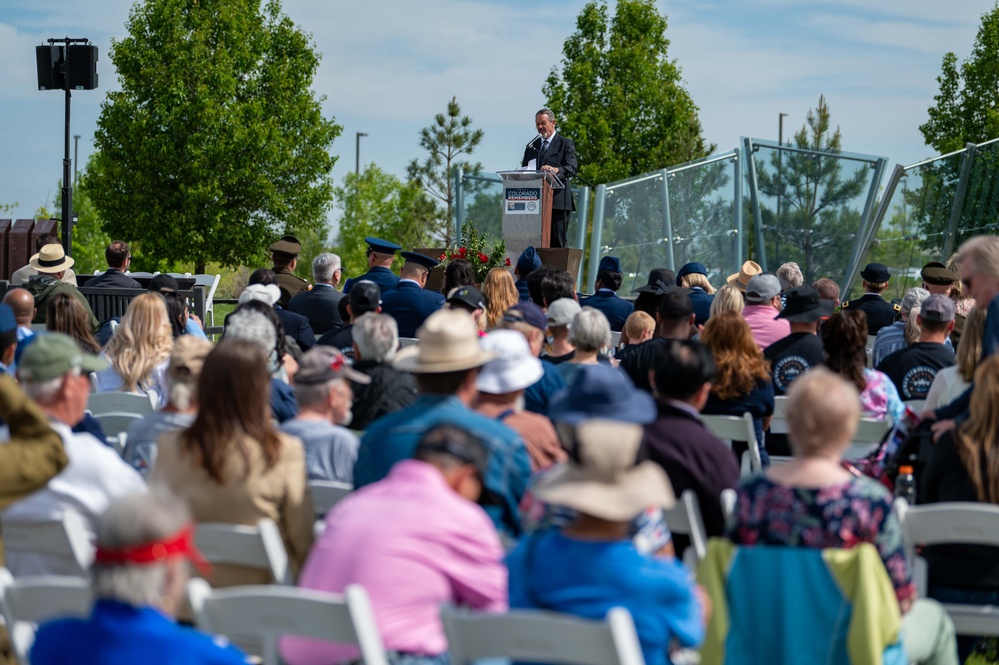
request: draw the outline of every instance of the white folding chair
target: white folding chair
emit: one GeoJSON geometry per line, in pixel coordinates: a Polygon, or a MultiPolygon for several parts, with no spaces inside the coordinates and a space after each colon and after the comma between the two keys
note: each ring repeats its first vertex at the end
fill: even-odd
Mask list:
{"type": "Polygon", "coordinates": [[[126,274],[134,278],[151,278],[155,276],[155,274],[151,272],[145,271],[126,271],[126,274]]]}
{"type": "Polygon", "coordinates": [[[861,418],[851,444],[843,456],[846,460],[855,460],[863,458],[873,450],[892,426],[891,420],[887,418],[880,420],[869,418],[861,418]]]}
{"type": "MultiPolygon", "coordinates": [[[[924,597],[926,593],[928,568],[926,560],[915,552],[916,546],[927,545],[958,544],[979,545],[999,547],[999,505],[969,502],[948,502],[921,506],[896,507],[896,512],[901,513],[903,534],[907,557],[911,565],[918,595],[924,597]]],[[[988,605],[971,605],[943,603],[944,607],[954,622],[956,633],[964,635],[999,636],[999,607],[988,605]]]]}
{"type": "Polygon", "coordinates": [[[785,394],[780,396],[775,396],[774,411],[770,423],[769,432],[776,434],[788,434],[788,427],[786,415],[786,411],[788,398],[785,394]]]}
{"type": "Polygon", "coordinates": [[[620,349],[621,332],[617,332],[611,331],[611,348],[616,349],[620,349]]]}
{"type": "Polygon", "coordinates": [[[3,543],[7,564],[12,574],[20,576],[24,573],[24,562],[41,558],[49,570],[60,575],[88,577],[90,566],[94,558],[94,550],[88,526],[84,518],[73,510],[66,510],[60,520],[43,522],[21,522],[6,520],[2,522],[3,543]]]}
{"type": "Polygon", "coordinates": [[[359,585],[349,585],[343,595],[291,587],[265,586],[242,586],[213,590],[205,580],[198,578],[188,581],[188,597],[199,628],[211,633],[224,635],[237,644],[259,645],[263,665],[279,665],[278,640],[283,634],[359,646],[364,665],[387,665],[387,658],[367,592],[359,585]]]}
{"type": "Polygon", "coordinates": [[[419,344],[419,340],[417,338],[399,337],[399,345],[400,349],[405,348],[419,344]]]}
{"type": "Polygon", "coordinates": [[[195,540],[197,547],[210,564],[235,565],[268,570],[274,582],[283,585],[289,585],[293,583],[289,566],[288,556],[277,525],[271,520],[266,518],[259,521],[256,526],[237,525],[225,523],[200,523],[196,525],[195,540]]]}
{"type": "Polygon", "coordinates": [[[873,351],[876,339],[876,335],[868,335],[866,339],[865,347],[866,357],[866,368],[873,368],[873,351]]]}
{"type": "MultiPolygon", "coordinates": [[[[117,449],[120,436],[126,433],[130,425],[144,417],[143,415],[135,413],[108,412],[104,413],[93,414],[94,418],[98,421],[106,436],[109,443],[113,443],[117,449]]],[[[119,450],[119,453],[123,448],[123,441],[122,446],[119,450]]]]}
{"type": "Polygon", "coordinates": [[[308,486],[313,500],[316,516],[324,516],[332,509],[334,505],[347,496],[353,489],[353,485],[336,481],[310,480],[308,486]]]}
{"type": "Polygon", "coordinates": [[[696,572],[698,563],[702,560],[706,553],[706,530],[703,523],[703,519],[696,493],[690,489],[686,489],[680,496],[676,505],[672,509],[664,510],[664,517],[666,524],[672,533],[689,536],[690,545],[685,552],[683,558],[684,562],[692,572],[696,572]]]}
{"type": "Polygon", "coordinates": [[[721,491],[720,500],[725,521],[727,526],[731,526],[734,522],[737,500],[737,493],[735,489],[727,488],[721,491]]]}
{"type": "Polygon", "coordinates": [[[40,576],[15,579],[7,568],[0,568],[0,610],[4,618],[13,651],[22,665],[30,665],[29,654],[35,638],[37,625],[51,619],[66,617],[85,617],[89,614],[92,603],[92,593],[89,580],[70,576],[40,576]]]}
{"type": "Polygon", "coordinates": [[[450,657],[453,665],[467,665],[485,659],[499,659],[568,665],[644,665],[644,659],[632,617],[627,609],[621,607],[611,608],[604,621],[594,621],[552,612],[519,610],[502,614],[474,613],[445,606],[440,613],[448,640],[450,657]]]}
{"type": "MultiPolygon", "coordinates": [[[[210,320],[210,326],[214,326],[214,316],[213,299],[221,278],[220,274],[199,274],[194,275],[195,285],[200,285],[208,287],[205,296],[205,317],[210,320]]],[[[190,277],[189,272],[185,277],[190,277]]]]}
{"type": "Polygon", "coordinates": [[[151,413],[155,410],[154,398],[148,394],[142,394],[122,392],[103,392],[99,393],[93,393],[88,396],[87,410],[96,417],[100,415],[113,413],[122,414],[134,414],[143,415],[151,413]]]}
{"type": "Polygon", "coordinates": [[[744,476],[762,471],[762,463],[760,451],[756,436],[754,422],[750,413],[746,412],[741,416],[711,415],[701,415],[701,419],[711,432],[720,439],[728,444],[731,450],[733,441],[746,441],[748,448],[741,461],[741,474],[744,476]]]}
{"type": "Polygon", "coordinates": [[[914,399],[904,401],[905,405],[910,408],[917,414],[921,414],[925,408],[926,404],[926,399],[914,399]]]}

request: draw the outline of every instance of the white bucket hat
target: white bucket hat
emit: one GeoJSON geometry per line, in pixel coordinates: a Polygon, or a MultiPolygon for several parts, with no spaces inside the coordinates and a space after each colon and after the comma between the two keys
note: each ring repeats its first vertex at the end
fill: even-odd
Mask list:
{"type": "Polygon", "coordinates": [[[488,352],[496,352],[498,356],[484,365],[481,369],[477,378],[477,386],[480,392],[491,394],[504,394],[528,388],[539,380],[544,373],[541,361],[532,354],[528,343],[523,334],[514,330],[495,330],[481,339],[481,347],[488,352]]]}
{"type": "Polygon", "coordinates": [[[279,300],[281,295],[280,288],[277,284],[253,284],[246,287],[240,294],[237,303],[242,304],[251,300],[258,300],[272,306],[279,300]]]}

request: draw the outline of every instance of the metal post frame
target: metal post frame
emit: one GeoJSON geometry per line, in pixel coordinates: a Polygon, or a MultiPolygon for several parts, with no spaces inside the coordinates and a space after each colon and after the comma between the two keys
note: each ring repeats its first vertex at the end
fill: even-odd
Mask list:
{"type": "MultiPolygon", "coordinates": [[[[858,230],[848,264],[847,276],[852,275],[857,268],[863,254],[868,245],[868,239],[874,237],[869,233],[874,222],[873,215],[880,183],[881,183],[887,163],[886,158],[879,158],[874,166],[874,174],[862,214],[860,227],[858,230]]],[[[842,290],[844,285],[840,285],[842,290]]]]}
{"type": "Polygon", "coordinates": [[[841,285],[841,295],[843,300],[849,299],[849,293],[859,273],[860,267],[859,262],[865,251],[870,247],[891,204],[896,189],[900,181],[906,174],[906,168],[898,163],[889,179],[879,204],[873,215],[871,222],[868,227],[855,262],[851,263],[849,271],[846,276],[845,283],[841,285]]]}
{"type": "Polygon", "coordinates": [[[667,266],[670,270],[676,270],[674,253],[672,225],[670,212],[668,184],[669,174],[667,169],[661,169],[661,176],[662,184],[661,191],[663,206],[664,231],[665,235],[664,241],[666,244],[667,266]]]}
{"type": "Polygon", "coordinates": [[[745,231],[743,217],[743,198],[742,185],[743,181],[742,166],[744,162],[742,149],[737,147],[735,156],[733,161],[734,165],[734,212],[736,233],[733,240],[736,260],[736,268],[738,269],[744,261],[743,254],[743,239],[745,231]]]}
{"type": "MultiPolygon", "coordinates": [[[[588,186],[582,189],[580,193],[580,207],[577,216],[577,225],[575,239],[572,246],[578,249],[584,249],[585,245],[587,227],[589,218],[591,191],[588,186]]],[[[577,291],[582,291],[585,281],[585,256],[583,256],[578,270],[576,286],[577,291]]]]}
{"type": "Polygon", "coordinates": [[[967,143],[965,148],[959,181],[952,208],[947,231],[944,240],[943,256],[948,257],[953,253],[957,229],[961,217],[972,170],[977,144],[967,143]]]}
{"type": "Polygon", "coordinates": [[[767,271],[766,249],[765,249],[758,189],[753,142],[752,138],[746,137],[742,140],[749,184],[752,211],[754,218],[754,225],[757,250],[757,260],[763,271],[767,271]]]}
{"type": "Polygon", "coordinates": [[[464,183],[463,168],[457,167],[454,171],[454,183],[453,188],[454,194],[453,213],[455,221],[455,225],[453,237],[455,246],[461,246],[461,233],[464,223],[465,214],[463,185],[464,183]]]}
{"type": "Polygon", "coordinates": [[[593,227],[590,245],[590,259],[587,266],[587,278],[585,286],[591,291],[595,284],[601,249],[607,190],[606,185],[602,184],[596,187],[593,221],[593,227]]]}

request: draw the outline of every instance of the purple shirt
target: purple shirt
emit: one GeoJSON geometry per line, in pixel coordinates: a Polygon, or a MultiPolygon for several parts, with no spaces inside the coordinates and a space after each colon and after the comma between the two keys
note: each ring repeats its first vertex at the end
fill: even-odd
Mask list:
{"type": "MultiPolygon", "coordinates": [[[[326,530],[311,551],[300,578],[300,587],[341,594],[349,584],[361,584],[370,596],[377,625],[387,650],[434,656],[448,650],[439,614],[441,604],[448,603],[499,612],[507,610],[507,571],[498,534],[489,516],[477,505],[465,499],[449,488],[438,469],[421,461],[403,460],[394,465],[385,479],[355,491],[335,507],[326,518],[326,530]]],[[[360,657],[355,647],[290,636],[281,641],[281,656],[292,665],[325,665],[360,657]]]]}
{"type": "Polygon", "coordinates": [[[746,305],[742,313],[752,332],[754,339],[761,350],[790,334],[790,323],[785,319],[775,319],[779,312],[769,303],[758,305],[746,305]]]}

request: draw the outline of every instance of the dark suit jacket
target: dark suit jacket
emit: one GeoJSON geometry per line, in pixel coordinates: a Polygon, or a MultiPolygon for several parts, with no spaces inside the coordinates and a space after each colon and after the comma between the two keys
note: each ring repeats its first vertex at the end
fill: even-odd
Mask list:
{"type": "Polygon", "coordinates": [[[286,336],[293,338],[296,341],[303,352],[312,348],[316,343],[316,339],[313,331],[306,317],[284,309],[276,305],[275,310],[284,327],[286,336]]]}
{"type": "Polygon", "coordinates": [[[417,283],[410,281],[400,281],[396,288],[382,295],[382,312],[393,317],[397,321],[399,337],[415,338],[417,330],[431,314],[442,308],[445,302],[445,297],[440,293],[421,288],[417,283]]]}
{"type": "Polygon", "coordinates": [[[317,284],[309,291],[302,292],[290,299],[287,309],[292,312],[305,316],[315,334],[321,335],[332,329],[343,325],[337,306],[339,301],[346,296],[328,284],[317,284]]]}
{"type": "Polygon", "coordinates": [[[612,331],[618,332],[622,330],[626,320],[634,310],[633,303],[623,299],[610,290],[600,290],[594,295],[580,300],[580,307],[592,307],[602,312],[608,320],[612,331]]]}
{"type": "Polygon", "coordinates": [[[142,285],[137,281],[118,269],[111,268],[101,275],[92,278],[87,281],[85,287],[111,288],[126,288],[143,289],[142,285]]]}
{"type": "Polygon", "coordinates": [[[543,140],[539,136],[526,147],[521,166],[526,166],[531,159],[539,158],[537,164],[538,169],[545,165],[557,167],[560,171],[556,174],[566,187],[554,192],[552,210],[568,210],[575,211],[575,203],[571,191],[568,186],[568,179],[577,172],[578,165],[573,141],[556,132],[552,137],[547,150],[539,154],[543,140]]]}
{"type": "Polygon", "coordinates": [[[862,310],[867,314],[868,335],[876,335],[879,330],[892,324],[896,313],[895,306],[883,299],[880,295],[868,293],[859,298],[842,303],[842,309],[862,310]]]}
{"type": "MultiPolygon", "coordinates": [[[[686,489],[692,489],[697,495],[708,536],[722,536],[724,529],[724,516],[720,501],[720,494],[723,489],[737,487],[740,470],[734,456],[727,446],[711,433],[703,423],[693,415],[668,403],[657,402],[657,419],[645,427],[645,433],[638,459],[650,459],[664,468],[678,498],[686,489]]],[[[677,537],[676,552],[679,557],[688,539],[677,537]]]]}

